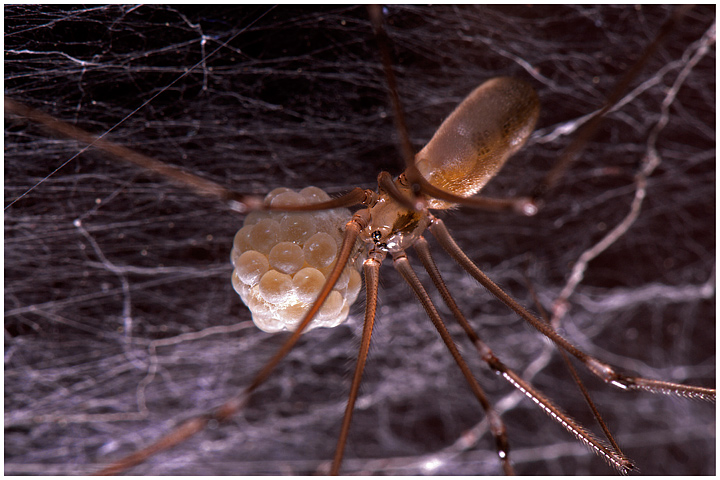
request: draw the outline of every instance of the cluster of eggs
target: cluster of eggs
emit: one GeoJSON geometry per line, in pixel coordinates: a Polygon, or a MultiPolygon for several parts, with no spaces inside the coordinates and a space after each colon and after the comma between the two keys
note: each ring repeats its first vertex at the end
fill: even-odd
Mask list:
{"type": "MultiPolygon", "coordinates": [[[[233,287],[251,311],[253,320],[257,327],[266,332],[294,331],[315,300],[336,262],[342,241],[344,226],[350,217],[350,212],[343,208],[313,212],[260,211],[250,213],[235,236],[231,257],[234,268],[232,279],[233,287]]],[[[304,331],[319,327],[334,327],[345,321],[361,287],[358,261],[350,259],[334,288],[313,320],[304,331]]],[[[274,206],[302,205],[329,200],[329,196],[318,187],[308,187],[298,192],[285,188],[275,189],[265,197],[265,203],[274,206]]]]}

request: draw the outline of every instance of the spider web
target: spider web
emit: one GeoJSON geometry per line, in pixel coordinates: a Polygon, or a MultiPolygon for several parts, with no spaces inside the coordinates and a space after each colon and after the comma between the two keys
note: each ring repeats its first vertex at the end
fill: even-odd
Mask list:
{"type": "MultiPolygon", "coordinates": [[[[83,153],[41,183],[42,179],[84,147],[14,117],[5,117],[5,206],[36,186],[5,211],[5,474],[85,474],[158,438],[179,421],[218,405],[244,387],[286,337],[258,332],[230,284],[229,248],[242,219],[224,206],[98,152],[83,153]]],[[[82,8],[5,6],[5,94],[93,132],[111,131],[110,139],[247,193],[264,193],[278,186],[318,186],[337,194],[352,186],[372,187],[380,169],[399,174],[401,164],[375,41],[363,8],[104,6],[82,8]],[[145,107],[116,124],[157,93],[145,107]]],[[[690,69],[691,59],[715,18],[712,6],[693,10],[633,83],[632,90],[534,218],[458,210],[443,215],[461,247],[499,284],[523,304],[533,308],[528,281],[548,309],[561,292],[576,261],[628,215],[635,192],[634,178],[652,144],[662,161],[651,175],[639,216],[617,241],[590,263],[570,299],[561,332],[580,347],[617,367],[648,377],[706,386],[715,385],[715,45],[690,69]],[[668,98],[672,100],[657,142],[650,140],[668,98]],[[684,68],[688,73],[675,97],[668,96],[684,68]]],[[[507,74],[532,81],[544,105],[536,134],[485,189],[490,196],[527,195],[572,138],[573,124],[600,106],[617,79],[653,37],[670,12],[665,7],[402,7],[386,8],[388,28],[413,145],[420,149],[447,114],[482,80],[507,74]]],[[[389,266],[383,267],[376,333],[347,448],[343,472],[398,474],[499,474],[500,468],[479,408],[422,310],[389,266]]],[[[311,474],[332,457],[361,332],[361,301],[345,326],[308,333],[240,415],[131,470],[135,474],[311,474]]],[[[715,409],[701,402],[619,391],[583,376],[619,444],[645,474],[715,474],[715,409]]],[[[593,421],[554,348],[465,276],[435,245],[436,259],[461,307],[499,357],[589,427],[593,421]]],[[[484,366],[453,324],[460,347],[507,424],[513,461],[520,474],[607,474],[611,469],[484,366]]]]}

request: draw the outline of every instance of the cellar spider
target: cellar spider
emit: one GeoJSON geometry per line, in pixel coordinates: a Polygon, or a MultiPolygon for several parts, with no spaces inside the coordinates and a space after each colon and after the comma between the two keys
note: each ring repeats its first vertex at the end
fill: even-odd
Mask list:
{"type": "MultiPolygon", "coordinates": [[[[183,420],[218,405],[244,387],[284,340],[255,330],[228,282],[230,243],[242,220],[216,201],[200,198],[164,180],[93,153],[76,159],[6,210],[6,473],[88,473],[91,465],[143,447],[183,420]]],[[[203,64],[113,131],[113,139],[247,192],[264,193],[277,186],[318,185],[335,194],[352,185],[371,187],[379,170],[401,171],[390,115],[375,45],[364,10],[345,7],[318,12],[277,7],[203,64]]],[[[712,386],[714,377],[714,218],[713,119],[713,58],[704,58],[685,81],[657,144],[664,163],[652,178],[640,216],[622,238],[589,265],[570,300],[562,332],[584,349],[621,368],[653,378],[712,386]]],[[[483,193],[506,197],[531,191],[572,136],[560,128],[596,108],[634,55],[651,40],[668,13],[663,7],[442,8],[398,7],[387,14],[413,146],[422,147],[449,111],[483,79],[504,74],[533,80],[543,106],[538,132],[490,183],[483,193]]],[[[6,9],[6,93],[97,132],[107,130],[223,40],[260,17],[266,8],[229,10],[227,16],[160,6],[41,11],[16,6],[6,9]],[[79,24],[88,39],[67,38],[79,24]],[[52,23],[53,44],[42,42],[52,23]]],[[[692,12],[639,77],[645,87],[610,117],[536,217],[528,218],[459,209],[445,218],[458,244],[522,305],[533,306],[526,275],[546,307],[559,295],[576,260],[627,214],[633,193],[632,178],[664,99],[681,66],[662,76],[662,69],[702,38],[715,12],[709,7],[692,12]]],[[[376,331],[343,466],[344,473],[501,473],[478,406],[418,304],[392,273],[383,274],[376,331]]],[[[332,456],[361,331],[361,307],[356,307],[348,323],[331,330],[318,329],[305,336],[238,416],[133,469],[131,473],[309,473],[332,456]]],[[[704,403],[616,390],[583,377],[624,452],[646,473],[714,473],[714,410],[704,403]]],[[[465,313],[504,361],[589,427],[593,422],[553,347],[483,291],[442,254],[435,259],[465,313]]],[[[487,369],[466,344],[462,350],[507,426],[517,473],[607,473],[609,468],[487,369]]],[[[24,122],[6,119],[6,204],[78,151],[77,144],[53,138],[24,122]]]]}

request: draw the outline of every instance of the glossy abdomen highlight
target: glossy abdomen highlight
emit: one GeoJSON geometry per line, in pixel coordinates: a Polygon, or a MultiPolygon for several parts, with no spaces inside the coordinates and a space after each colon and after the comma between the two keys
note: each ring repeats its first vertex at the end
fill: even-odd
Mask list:
{"type": "MultiPolygon", "coordinates": [[[[539,115],[539,99],[533,88],[525,81],[507,77],[499,77],[488,80],[475,89],[452,113],[442,124],[430,141],[416,156],[416,165],[421,174],[433,185],[456,195],[467,197],[474,195],[497,173],[507,159],[524,145],[533,129],[539,115]]],[[[430,208],[449,208],[453,204],[441,200],[429,199],[430,208]]]]}

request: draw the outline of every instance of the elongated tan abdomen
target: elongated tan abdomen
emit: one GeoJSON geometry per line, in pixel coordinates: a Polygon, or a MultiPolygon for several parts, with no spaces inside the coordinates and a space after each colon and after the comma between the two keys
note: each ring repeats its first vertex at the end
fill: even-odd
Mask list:
{"type": "MultiPolygon", "coordinates": [[[[534,90],[527,82],[509,77],[499,77],[488,80],[475,89],[452,113],[441,125],[430,141],[416,156],[416,165],[420,172],[432,185],[460,196],[467,197],[474,195],[497,173],[507,159],[524,145],[535,126],[539,113],[539,99],[534,90]]],[[[449,208],[452,204],[432,198],[429,202],[430,209],[449,208]]]]}

